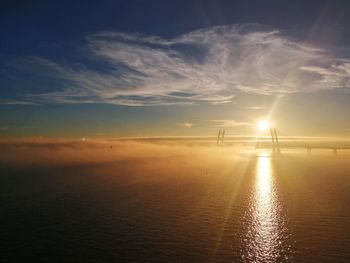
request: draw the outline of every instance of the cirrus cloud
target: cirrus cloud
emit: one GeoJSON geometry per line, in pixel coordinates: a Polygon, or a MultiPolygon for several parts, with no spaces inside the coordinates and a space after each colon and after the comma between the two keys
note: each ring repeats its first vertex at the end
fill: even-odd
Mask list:
{"type": "Polygon", "coordinates": [[[246,126],[250,126],[253,124],[246,122],[239,122],[241,121],[231,120],[224,119],[222,120],[208,120],[211,122],[215,123],[215,126],[222,127],[239,127],[246,126]]]}
{"type": "Polygon", "coordinates": [[[192,128],[194,125],[194,123],[186,122],[180,122],[182,123],[178,123],[177,125],[185,128],[192,128]]]}
{"type": "Polygon", "coordinates": [[[232,102],[238,92],[271,95],[316,91],[330,89],[350,87],[350,60],[346,58],[337,58],[329,51],[290,39],[284,32],[259,25],[244,24],[212,27],[198,30],[169,39],[159,37],[115,32],[100,32],[86,38],[85,58],[101,66],[96,68],[84,64],[78,68],[47,59],[34,57],[27,59],[42,66],[49,77],[60,81],[61,85],[51,91],[27,94],[25,100],[30,100],[34,103],[103,103],[132,106],[194,104],[204,103],[219,104],[232,102]]]}

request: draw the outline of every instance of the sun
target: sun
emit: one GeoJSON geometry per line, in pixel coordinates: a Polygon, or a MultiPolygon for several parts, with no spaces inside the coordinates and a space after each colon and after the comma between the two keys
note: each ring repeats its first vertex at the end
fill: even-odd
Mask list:
{"type": "Polygon", "coordinates": [[[270,127],[269,122],[265,120],[262,120],[258,122],[258,125],[259,129],[264,131],[268,129],[270,127]]]}

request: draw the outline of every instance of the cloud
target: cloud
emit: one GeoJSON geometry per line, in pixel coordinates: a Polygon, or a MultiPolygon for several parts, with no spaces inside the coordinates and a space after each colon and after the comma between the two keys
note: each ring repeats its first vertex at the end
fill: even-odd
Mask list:
{"type": "Polygon", "coordinates": [[[236,127],[249,126],[252,124],[245,122],[241,122],[234,120],[209,120],[210,122],[214,122],[215,124],[215,126],[224,127],[236,127]]]}
{"type": "Polygon", "coordinates": [[[321,86],[328,85],[329,88],[335,88],[350,87],[350,60],[349,63],[345,62],[341,64],[333,64],[329,66],[325,67],[313,66],[304,66],[300,67],[301,70],[318,75],[318,79],[317,83],[321,86]]]}
{"type": "Polygon", "coordinates": [[[40,105],[36,103],[35,102],[25,101],[3,101],[1,102],[0,103],[0,104],[7,105],[40,105]]]}
{"type": "Polygon", "coordinates": [[[195,125],[193,123],[187,122],[182,122],[184,123],[179,123],[176,125],[187,128],[191,128],[195,125]]]}
{"type": "Polygon", "coordinates": [[[246,109],[251,110],[259,110],[264,109],[264,107],[258,106],[248,106],[250,107],[246,107],[246,109]]]}
{"type": "Polygon", "coordinates": [[[162,105],[189,105],[202,103],[219,104],[232,102],[238,92],[271,95],[316,91],[327,89],[350,88],[350,60],[346,58],[337,58],[329,51],[294,40],[287,36],[285,32],[259,25],[244,24],[212,27],[198,30],[169,39],[153,36],[115,32],[101,32],[87,37],[83,50],[87,50],[78,67],[61,63],[43,58],[30,58],[29,60],[42,66],[40,70],[61,83],[60,87],[46,92],[27,94],[26,98],[41,103],[103,103],[133,106],[162,105]]]}

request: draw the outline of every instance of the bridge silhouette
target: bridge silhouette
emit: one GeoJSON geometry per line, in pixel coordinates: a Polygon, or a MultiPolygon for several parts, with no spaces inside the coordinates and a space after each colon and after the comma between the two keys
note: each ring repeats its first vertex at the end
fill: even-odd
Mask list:
{"type": "MultiPolygon", "coordinates": [[[[312,152],[312,150],[331,150],[336,157],[339,150],[350,150],[350,145],[343,146],[341,145],[321,143],[322,144],[309,143],[305,143],[295,142],[297,143],[289,142],[285,142],[281,141],[278,135],[276,128],[269,128],[270,136],[269,140],[265,137],[263,141],[259,138],[254,143],[255,148],[270,148],[271,146],[273,152],[277,154],[281,154],[283,149],[304,149],[309,156],[312,152]]],[[[217,145],[224,145],[225,130],[219,130],[217,138],[217,145]]]]}

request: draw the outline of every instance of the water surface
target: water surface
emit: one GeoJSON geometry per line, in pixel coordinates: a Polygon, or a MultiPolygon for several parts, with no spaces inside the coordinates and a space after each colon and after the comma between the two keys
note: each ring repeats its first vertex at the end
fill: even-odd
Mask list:
{"type": "Polygon", "coordinates": [[[211,163],[209,159],[206,163],[190,160],[189,156],[177,155],[166,161],[157,155],[145,158],[89,163],[31,166],[17,166],[2,164],[0,169],[1,211],[0,224],[1,228],[0,262],[39,261],[60,260],[66,262],[264,262],[350,262],[350,168],[350,159],[340,154],[336,157],[329,155],[286,154],[280,157],[261,151],[253,154],[242,155],[238,158],[230,158],[225,151],[224,157],[216,154],[217,161],[211,163]]]}

